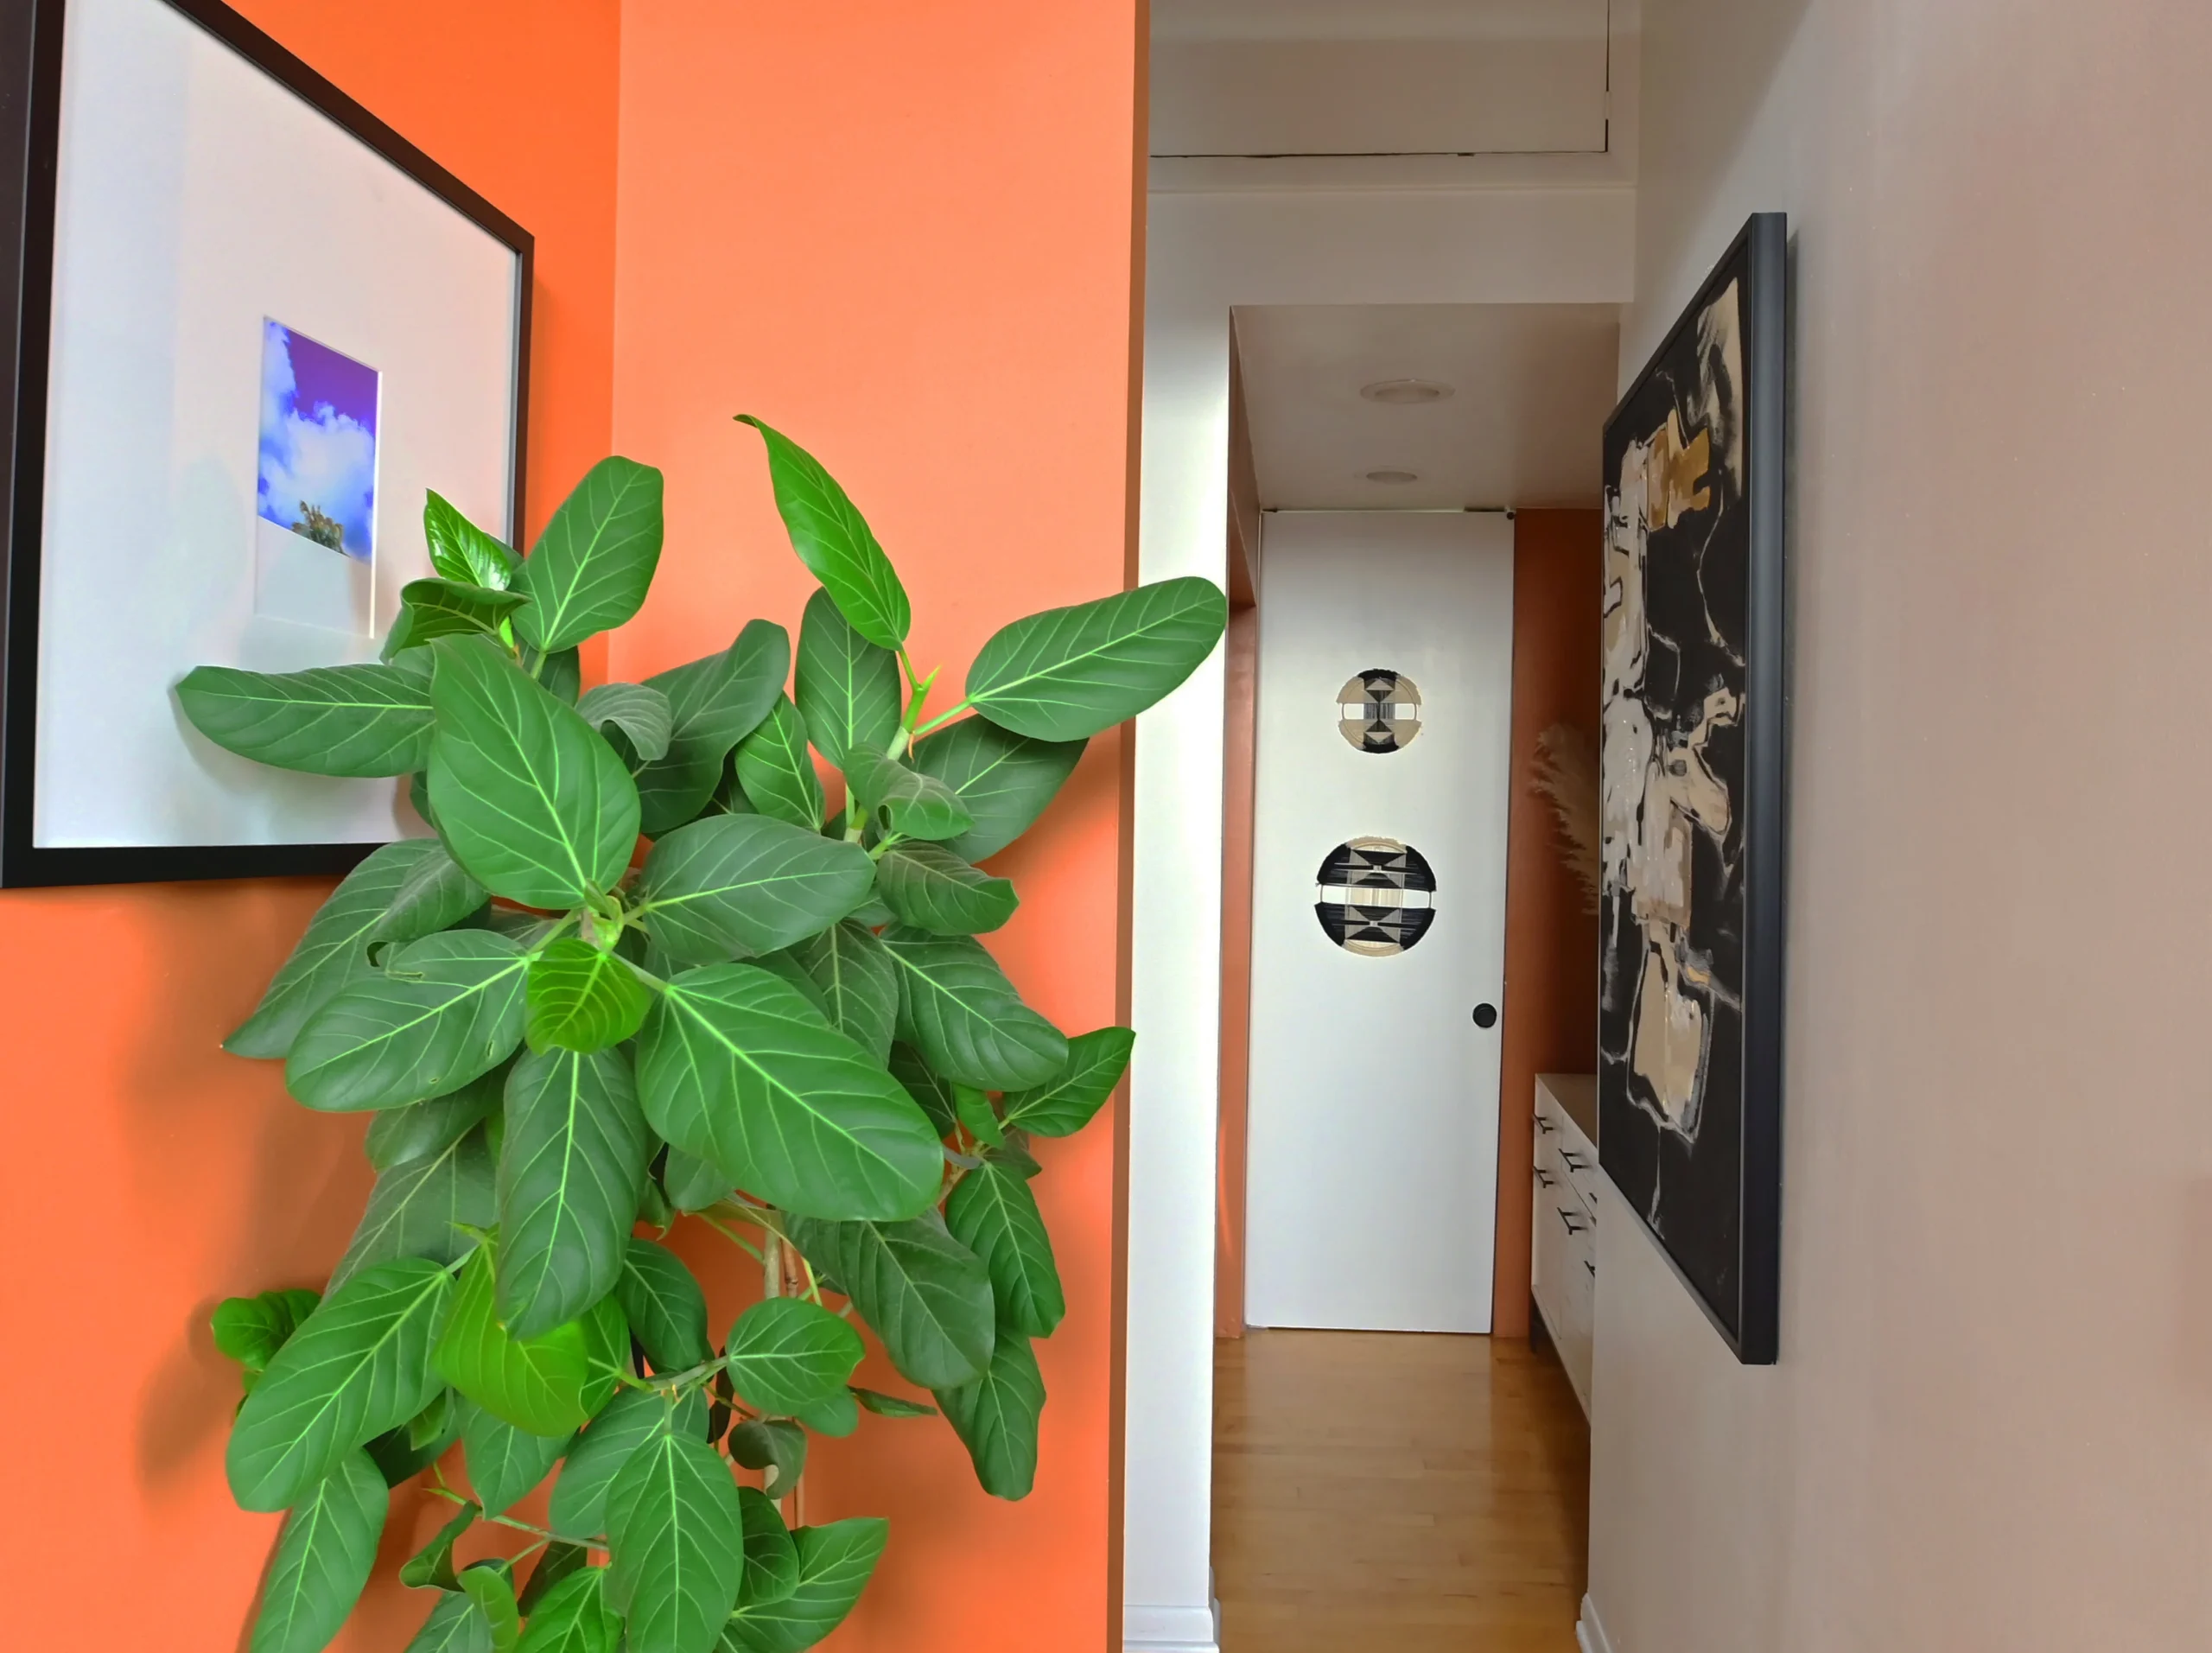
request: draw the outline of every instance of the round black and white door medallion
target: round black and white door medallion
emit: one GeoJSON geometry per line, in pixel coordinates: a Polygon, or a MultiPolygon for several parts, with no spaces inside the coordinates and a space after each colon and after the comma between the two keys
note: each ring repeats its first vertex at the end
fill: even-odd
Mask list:
{"type": "Polygon", "coordinates": [[[1325,857],[1318,874],[1315,909],[1319,923],[1332,940],[1349,952],[1367,957],[1388,957],[1406,951],[1419,943],[1433,921],[1435,880],[1429,864],[1418,850],[1389,837],[1358,837],[1336,848],[1325,857]]]}
{"type": "Polygon", "coordinates": [[[1411,743],[1420,731],[1422,706],[1420,692],[1411,679],[1385,668],[1365,671],[1346,682],[1338,696],[1339,730],[1347,742],[1359,751],[1378,753],[1397,752],[1411,743]]]}

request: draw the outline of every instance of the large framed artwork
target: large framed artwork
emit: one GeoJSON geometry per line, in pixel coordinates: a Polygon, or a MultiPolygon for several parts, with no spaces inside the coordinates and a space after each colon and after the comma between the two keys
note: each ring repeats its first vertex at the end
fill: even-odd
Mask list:
{"type": "Polygon", "coordinates": [[[1754,216],[1609,420],[1605,438],[1599,1155],[1605,1169],[1740,1361],[1763,1364],[1777,1358],[1779,1274],[1787,685],[1784,588],[1786,229],[1782,214],[1754,216]]]}
{"type": "Polygon", "coordinates": [[[0,211],[16,246],[0,263],[0,481],[5,491],[7,614],[0,709],[0,884],[20,886],[342,871],[378,844],[424,830],[407,803],[405,781],[334,779],[269,770],[214,747],[180,715],[171,690],[186,671],[202,663],[275,672],[374,660],[407,582],[432,573],[420,518],[429,487],[510,542],[520,526],[532,239],[514,222],[234,11],[213,0],[21,0],[0,9],[0,211]]]}

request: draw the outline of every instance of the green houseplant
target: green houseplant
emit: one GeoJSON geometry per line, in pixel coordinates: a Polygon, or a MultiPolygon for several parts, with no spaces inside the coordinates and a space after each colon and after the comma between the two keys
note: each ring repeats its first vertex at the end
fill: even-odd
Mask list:
{"type": "Polygon", "coordinates": [[[176,691],[190,722],[222,747],[263,762],[329,775],[404,777],[435,835],[378,849],[337,887],[227,1049],[284,1063],[288,1089],[312,1109],[375,1112],[366,1150],[378,1174],[357,1233],[323,1293],[280,1291],[223,1303],[213,1332],[246,1381],[226,1463],[241,1506],[286,1514],[251,1637],[253,1653],[314,1653],[341,1628],[369,1576],[392,1485],[427,1474],[456,1513],[401,1574],[435,1599],[413,1647],[448,1653],[797,1653],[836,1627],[865,1586],[887,1537],[880,1519],[789,1528],[784,1515],[811,1434],[849,1434],[861,1412],[949,1419],[989,1493],[1017,1499],[1032,1485],[1044,1390],[1032,1348],[1065,1307],[1035,1198],[1030,1139],[1081,1129],[1118,1083],[1134,1035],[1111,1027],[1069,1038],[1026,1006],[979,940],[1015,910],[1013,886],[976,868],[1034,822],[1093,736],[1158,701],[1206,658],[1224,627],[1224,598],[1206,581],[1177,580],[1013,622],[985,644],[957,705],[935,715],[906,650],[910,604],[894,569],[842,489],[804,449],[750,418],[766,441],[775,495],[795,550],[818,581],[793,652],[781,626],[753,620],[725,651],[638,683],[579,689],[576,645],[638,612],[662,548],[661,476],[621,457],[594,466],[523,559],[430,494],[424,519],[436,576],[411,583],[379,663],[274,676],[200,667],[176,691]],[[712,1326],[700,1282],[656,1237],[687,1212],[760,1260],[766,1294],[725,1330],[712,1326]],[[858,1318],[926,1401],[857,1389],[858,1318]],[[478,1521],[523,1530],[524,1555],[456,1566],[455,1542],[478,1521]],[[810,747],[845,778],[846,804],[830,811],[810,747]],[[508,1512],[550,1479],[543,1524],[508,1512]],[[440,1465],[457,1440],[466,1488],[440,1465]]]}

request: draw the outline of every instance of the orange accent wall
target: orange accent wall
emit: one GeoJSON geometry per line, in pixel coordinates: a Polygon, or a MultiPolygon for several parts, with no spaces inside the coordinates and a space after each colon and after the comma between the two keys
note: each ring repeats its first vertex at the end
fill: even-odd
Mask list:
{"type": "MultiPolygon", "coordinates": [[[[1071,7],[999,0],[780,8],[742,0],[654,0],[624,9],[614,434],[619,449],[667,470],[668,545],[653,601],[612,643],[612,670],[632,677],[724,646],[748,616],[795,624],[810,585],[776,519],[758,436],[732,419],[753,411],[813,450],[848,486],[898,564],[915,601],[912,652],[921,669],[944,664],[950,706],[974,652],[1006,620],[1122,588],[1128,534],[1135,108],[1141,10],[1128,0],[1071,7]]],[[[1098,1650],[1109,1626],[1115,1122],[1108,1118],[1071,1141],[1043,1144],[1040,1193],[1071,1305],[1066,1323],[1039,1351],[1048,1395],[1037,1491],[1019,1506],[985,1497],[944,1424],[866,1418],[854,1440],[817,1448],[806,1518],[887,1513],[893,1534],[875,1586],[834,1645],[842,1653],[1098,1650]]],[[[1071,1031],[1109,1024],[1116,1013],[1122,786],[1119,739],[1099,740],[1039,830],[1000,859],[1024,906],[992,945],[1033,1004],[1071,1031]]]]}
{"type": "Polygon", "coordinates": [[[1500,1141],[1493,1328],[1497,1336],[1529,1335],[1533,1082],[1538,1072],[1595,1071],[1598,920],[1583,911],[1583,890],[1561,859],[1553,806],[1531,786],[1540,733],[1562,722],[1597,735],[1599,709],[1599,607],[1602,592],[1601,514],[1594,511],[1522,511],[1516,518],[1514,647],[1505,954],[1506,983],[1502,1020],[1500,1141]]]}
{"type": "MultiPolygon", "coordinates": [[[[0,1547],[21,1580],[3,1641],[11,1647],[225,1653],[239,1647],[277,1517],[240,1513],[227,1494],[220,1456],[238,1381],[208,1339],[204,1316],[224,1294],[320,1281],[341,1249],[370,1186],[356,1124],[313,1116],[285,1099],[277,1067],[222,1055],[217,1042],[249,1009],[327,887],[310,880],[0,893],[0,1019],[7,1054],[0,1095],[0,1319],[8,1326],[0,1396],[10,1440],[0,1547]]],[[[530,473],[537,521],[608,442],[612,366],[613,159],[619,16],[613,0],[386,0],[374,7],[337,7],[318,0],[243,0],[250,15],[536,233],[538,252],[530,473]]],[[[345,1649],[397,1649],[422,1616],[424,1599],[391,1583],[388,1567],[345,1649]]],[[[386,1563],[404,1554],[412,1513],[402,1501],[387,1531],[386,1563]]]]}

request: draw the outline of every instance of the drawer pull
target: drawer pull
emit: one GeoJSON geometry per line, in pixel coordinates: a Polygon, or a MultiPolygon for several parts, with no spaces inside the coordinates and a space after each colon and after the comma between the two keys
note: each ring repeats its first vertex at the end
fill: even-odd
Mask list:
{"type": "Polygon", "coordinates": [[[1557,1208],[1559,1216],[1569,1234],[1578,1234],[1586,1230],[1590,1225],[1586,1215],[1578,1211],[1572,1211],[1563,1208],[1557,1208]]]}
{"type": "Polygon", "coordinates": [[[1561,1149],[1559,1155],[1570,1172],[1580,1173],[1587,1168],[1589,1163],[1573,1150],[1561,1149]]]}
{"type": "Polygon", "coordinates": [[[1536,1167],[1534,1173],[1540,1186],[1548,1188],[1554,1186],[1556,1179],[1541,1167],[1536,1167]]]}
{"type": "Polygon", "coordinates": [[[1597,1271],[1595,1268],[1594,1262],[1586,1259],[1585,1263],[1586,1268],[1593,1279],[1597,1271]]]}
{"type": "Polygon", "coordinates": [[[1556,1124],[1544,1115],[1539,1112],[1535,1117],[1535,1123],[1539,1133],[1549,1135],[1557,1129],[1556,1124]]]}

